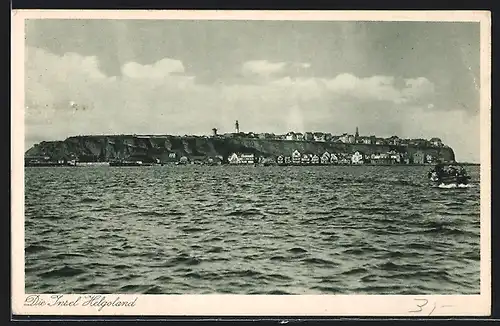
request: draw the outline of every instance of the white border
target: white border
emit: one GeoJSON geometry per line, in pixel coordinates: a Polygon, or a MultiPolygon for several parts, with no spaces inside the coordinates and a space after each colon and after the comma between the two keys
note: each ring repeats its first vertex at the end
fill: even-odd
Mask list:
{"type": "MultiPolygon", "coordinates": [[[[491,72],[491,21],[489,12],[481,11],[318,11],[147,11],[19,10],[12,12],[12,106],[11,110],[12,150],[11,166],[12,178],[12,312],[21,315],[153,315],[259,316],[429,316],[485,316],[490,314],[491,296],[490,184],[491,176],[490,150],[491,72]],[[481,128],[481,245],[480,295],[432,295],[424,296],[386,295],[299,295],[295,296],[267,295],[106,295],[106,300],[113,301],[118,297],[122,300],[137,300],[133,307],[105,307],[100,310],[94,306],[82,306],[83,298],[74,307],[25,306],[24,279],[24,80],[24,19],[78,19],[139,19],[232,20],[299,20],[380,21],[419,21],[480,22],[481,108],[480,114],[481,128]]],[[[64,295],[66,300],[75,300],[79,294],[64,295]]],[[[50,301],[51,295],[40,295],[43,300],[50,301]]]]}

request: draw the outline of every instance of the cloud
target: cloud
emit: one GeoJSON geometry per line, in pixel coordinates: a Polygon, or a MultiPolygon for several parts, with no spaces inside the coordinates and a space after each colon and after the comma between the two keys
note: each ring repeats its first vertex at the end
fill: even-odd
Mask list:
{"type": "MultiPolygon", "coordinates": [[[[248,71],[263,77],[252,83],[195,84],[193,76],[186,76],[183,62],[168,57],[150,65],[132,62],[122,65],[122,77],[108,77],[101,71],[97,57],[69,53],[60,56],[37,48],[27,48],[25,71],[26,93],[26,147],[38,141],[63,139],[71,135],[92,134],[209,134],[214,126],[222,133],[233,131],[234,120],[239,120],[241,131],[274,132],[321,130],[334,133],[353,132],[357,125],[362,133],[386,136],[397,134],[403,137],[439,137],[456,148],[458,159],[478,158],[479,126],[452,111],[438,112],[439,103],[433,101],[435,87],[431,81],[423,77],[404,80],[400,83],[392,76],[359,77],[352,74],[342,74],[332,78],[284,75],[292,64],[272,63],[263,60],[245,65],[248,71]],[[89,108],[85,111],[72,109],[70,101],[89,108]],[[464,137],[462,131],[466,132],[467,141],[459,141],[464,137]]],[[[300,63],[295,66],[306,68],[307,64],[300,63]]]]}
{"type": "Polygon", "coordinates": [[[250,61],[245,62],[242,66],[242,73],[245,75],[250,75],[254,74],[264,76],[268,76],[281,71],[285,68],[286,64],[285,62],[280,62],[276,63],[270,62],[266,60],[256,60],[250,61]]]}
{"type": "Polygon", "coordinates": [[[157,62],[152,65],[144,65],[134,62],[129,62],[122,66],[122,74],[127,77],[132,78],[164,78],[174,73],[184,73],[184,66],[182,62],[178,60],[167,58],[165,58],[157,62]]]}

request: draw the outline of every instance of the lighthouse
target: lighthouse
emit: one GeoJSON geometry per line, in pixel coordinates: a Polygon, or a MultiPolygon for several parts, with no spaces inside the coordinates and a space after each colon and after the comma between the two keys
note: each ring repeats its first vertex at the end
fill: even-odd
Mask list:
{"type": "Polygon", "coordinates": [[[236,120],[235,125],[235,131],[238,135],[239,131],[239,124],[238,120],[236,120]]]}

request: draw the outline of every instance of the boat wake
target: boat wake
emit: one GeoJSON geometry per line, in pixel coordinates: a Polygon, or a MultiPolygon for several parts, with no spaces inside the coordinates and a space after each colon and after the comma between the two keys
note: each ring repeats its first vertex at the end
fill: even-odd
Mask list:
{"type": "Polygon", "coordinates": [[[442,183],[437,186],[437,187],[443,189],[463,188],[470,188],[474,186],[470,184],[455,184],[457,183],[447,184],[442,183]]]}

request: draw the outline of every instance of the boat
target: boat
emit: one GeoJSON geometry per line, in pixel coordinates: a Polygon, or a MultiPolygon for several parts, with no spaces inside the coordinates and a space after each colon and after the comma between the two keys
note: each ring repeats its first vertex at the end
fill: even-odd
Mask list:
{"type": "Polygon", "coordinates": [[[446,164],[447,163],[438,163],[432,170],[428,172],[428,176],[429,180],[435,184],[439,185],[443,184],[444,185],[466,185],[469,183],[470,177],[462,166],[454,162],[446,164]]]}

